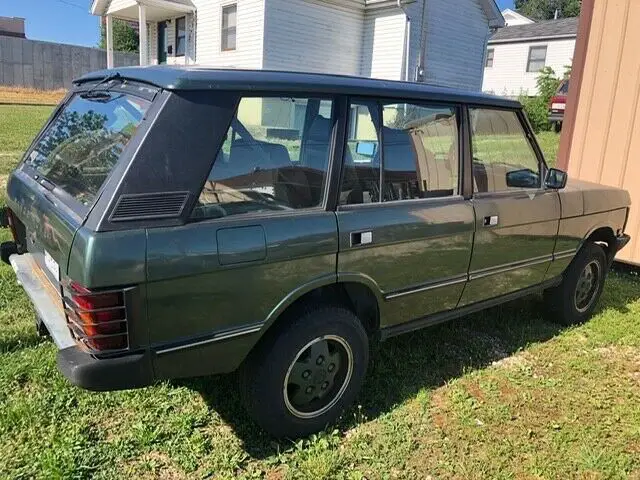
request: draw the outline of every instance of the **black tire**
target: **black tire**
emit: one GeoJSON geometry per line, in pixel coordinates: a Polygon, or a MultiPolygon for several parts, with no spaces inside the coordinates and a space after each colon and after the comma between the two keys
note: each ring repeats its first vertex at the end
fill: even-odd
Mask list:
{"type": "Polygon", "coordinates": [[[593,312],[602,293],[609,265],[603,248],[594,243],[586,243],[576,256],[564,274],[562,283],[558,286],[545,291],[545,303],[551,319],[564,325],[574,325],[583,323],[589,319],[593,312]],[[589,283],[583,275],[587,273],[586,268],[590,269],[594,284],[589,283]]]}
{"type": "Polygon", "coordinates": [[[555,122],[554,125],[554,132],[556,133],[560,133],[562,129],[562,122],[555,122]]]}
{"type": "Polygon", "coordinates": [[[282,320],[284,324],[266,336],[244,362],[239,372],[240,392],[247,410],[256,423],[273,436],[279,438],[295,438],[304,437],[323,429],[337,420],[343,411],[352,403],[360,389],[367,370],[369,355],[369,347],[367,334],[359,320],[351,311],[339,306],[314,306],[306,307],[282,320]],[[294,406],[295,400],[312,398],[314,394],[323,396],[294,406]],[[327,361],[320,362],[321,352],[327,352],[327,361]]]}
{"type": "Polygon", "coordinates": [[[39,315],[36,314],[35,323],[37,335],[42,338],[46,338],[50,337],[49,331],[39,315]]]}

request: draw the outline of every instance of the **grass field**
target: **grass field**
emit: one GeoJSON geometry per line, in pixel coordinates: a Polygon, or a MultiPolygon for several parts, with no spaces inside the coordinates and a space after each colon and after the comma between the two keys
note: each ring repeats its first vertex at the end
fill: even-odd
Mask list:
{"type": "MultiPolygon", "coordinates": [[[[0,265],[0,478],[170,478],[348,478],[460,478],[587,479],[640,478],[640,278],[611,274],[595,317],[585,325],[565,330],[543,319],[540,298],[525,299],[444,325],[391,340],[378,348],[365,386],[355,406],[345,414],[340,424],[307,440],[277,443],[260,433],[248,419],[239,404],[233,377],[205,378],[167,383],[143,390],[100,394],[86,392],[69,385],[55,369],[55,346],[35,335],[32,309],[9,267],[0,265]]],[[[0,170],[5,176],[50,111],[36,107],[0,107],[0,170]]]]}

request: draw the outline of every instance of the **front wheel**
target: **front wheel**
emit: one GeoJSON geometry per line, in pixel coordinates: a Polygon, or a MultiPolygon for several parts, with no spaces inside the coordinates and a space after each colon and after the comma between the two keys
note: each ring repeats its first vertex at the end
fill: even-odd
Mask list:
{"type": "Polygon", "coordinates": [[[602,247],[594,243],[586,243],[578,253],[571,264],[564,273],[563,281],[560,285],[545,292],[545,302],[552,319],[566,325],[571,325],[583,323],[591,316],[603,289],[608,269],[607,257],[602,247]]]}
{"type": "Polygon", "coordinates": [[[265,430],[276,437],[299,438],[321,430],[338,419],[343,410],[352,403],[362,384],[367,368],[369,352],[368,337],[358,318],[350,311],[342,307],[330,306],[311,306],[282,321],[288,322],[281,328],[273,332],[252,352],[243,365],[240,372],[240,389],[246,408],[254,420],[265,430]]]}

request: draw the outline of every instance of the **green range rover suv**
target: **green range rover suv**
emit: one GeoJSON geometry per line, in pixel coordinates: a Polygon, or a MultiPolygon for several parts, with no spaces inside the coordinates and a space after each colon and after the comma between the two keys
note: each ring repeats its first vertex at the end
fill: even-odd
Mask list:
{"type": "Polygon", "coordinates": [[[630,240],[624,231],[631,201],[626,191],[588,183],[568,182],[565,173],[547,166],[519,103],[502,98],[423,85],[329,75],[194,68],[150,67],[103,71],[81,77],[38,135],[7,183],[8,203],[1,222],[12,230],[14,241],[2,244],[2,260],[11,264],[37,312],[36,328],[51,335],[58,347],[58,368],[72,383],[94,391],[143,387],[159,380],[239,371],[241,395],[255,421],[274,436],[295,437],[310,434],[333,422],[354,399],[365,377],[372,343],[537,292],[543,292],[551,317],[568,325],[586,320],[594,309],[615,254],[630,240]]]}

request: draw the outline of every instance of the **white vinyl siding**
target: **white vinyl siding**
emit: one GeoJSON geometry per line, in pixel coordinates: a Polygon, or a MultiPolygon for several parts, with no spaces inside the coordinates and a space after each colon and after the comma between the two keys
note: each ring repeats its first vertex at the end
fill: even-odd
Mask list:
{"type": "Polygon", "coordinates": [[[111,0],[111,1],[107,10],[107,13],[112,13],[125,8],[132,7],[137,7],[137,4],[135,0],[111,0]]]}
{"type": "Polygon", "coordinates": [[[192,0],[197,10],[196,15],[197,20],[196,37],[196,60],[197,64],[219,67],[227,67],[250,68],[258,69],[263,68],[263,48],[265,8],[265,0],[241,0],[237,2],[230,1],[192,0]],[[235,50],[223,52],[221,48],[222,6],[237,3],[237,37],[235,50]]]}
{"type": "Polygon", "coordinates": [[[361,76],[393,80],[401,80],[403,72],[403,59],[406,18],[405,14],[395,9],[388,11],[365,13],[362,48],[361,76]]]}
{"type": "Polygon", "coordinates": [[[536,80],[539,72],[526,72],[530,48],[534,46],[547,46],[545,66],[553,68],[557,77],[562,77],[566,66],[571,65],[575,46],[575,39],[565,39],[563,40],[542,40],[537,42],[503,43],[490,44],[489,48],[494,49],[494,55],[493,68],[485,69],[484,76],[483,91],[505,96],[516,97],[522,94],[533,96],[537,94],[536,80]]]}
{"type": "Polygon", "coordinates": [[[426,64],[425,81],[431,84],[475,90],[480,90],[482,86],[486,43],[489,35],[488,20],[479,0],[426,0],[426,31],[428,35],[426,45],[426,64]]]}
{"type": "Polygon", "coordinates": [[[301,71],[324,73],[348,74],[355,75],[359,74],[363,20],[363,15],[360,11],[323,3],[305,0],[266,0],[264,64],[265,69],[301,71]]]}

